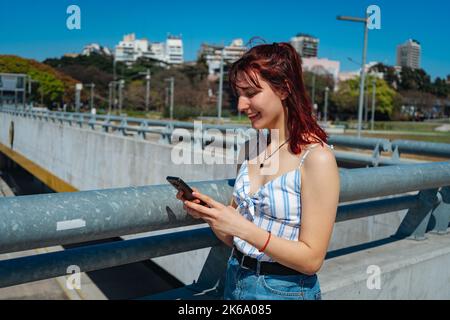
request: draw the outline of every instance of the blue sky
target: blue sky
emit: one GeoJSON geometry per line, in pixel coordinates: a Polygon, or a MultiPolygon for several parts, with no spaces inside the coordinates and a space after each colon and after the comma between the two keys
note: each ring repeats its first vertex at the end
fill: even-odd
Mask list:
{"type": "Polygon", "coordinates": [[[243,38],[245,42],[253,36],[260,36],[268,42],[287,41],[298,32],[308,33],[320,38],[319,56],[340,61],[342,71],[354,70],[358,68],[347,57],[361,62],[363,33],[362,24],[335,20],[337,15],[363,16],[367,5],[376,4],[381,8],[381,30],[369,31],[368,61],[380,61],[391,65],[396,63],[396,46],[410,38],[420,40],[422,47],[422,67],[433,77],[450,75],[450,0],[430,0],[422,2],[399,0],[348,0],[344,1],[320,0],[315,1],[287,0],[270,1],[266,0],[188,1],[153,1],[59,0],[35,1],[25,0],[19,1],[3,0],[0,12],[0,54],[14,54],[39,60],[51,57],[58,57],[68,52],[80,52],[85,44],[95,42],[113,48],[125,33],[135,32],[138,38],[145,37],[151,41],[163,41],[168,33],[177,35],[182,34],[186,60],[195,60],[201,42],[228,43],[234,38],[243,38]],[[72,3],[81,7],[81,30],[67,30],[66,25],[66,9],[72,3]]]}

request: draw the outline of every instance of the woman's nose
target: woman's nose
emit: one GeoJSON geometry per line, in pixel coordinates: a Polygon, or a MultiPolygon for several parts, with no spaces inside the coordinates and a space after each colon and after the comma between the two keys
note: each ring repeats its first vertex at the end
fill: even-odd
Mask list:
{"type": "Polygon", "coordinates": [[[239,112],[243,112],[248,109],[249,105],[249,100],[243,97],[239,97],[238,102],[237,109],[238,107],[239,112]]]}

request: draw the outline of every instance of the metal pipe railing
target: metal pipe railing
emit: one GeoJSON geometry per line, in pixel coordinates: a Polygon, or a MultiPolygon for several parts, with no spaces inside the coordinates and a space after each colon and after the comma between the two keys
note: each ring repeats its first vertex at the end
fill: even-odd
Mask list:
{"type": "Polygon", "coordinates": [[[81,272],[86,272],[118,266],[163,256],[220,245],[222,242],[216,237],[209,227],[135,239],[91,245],[67,249],[60,251],[29,256],[0,261],[0,288],[35,281],[66,275],[68,267],[74,265],[80,268],[81,272]]]}
{"type": "MultiPolygon", "coordinates": [[[[63,193],[8,197],[0,199],[0,253],[19,251],[44,247],[104,239],[113,237],[150,231],[197,224],[201,221],[191,218],[182,208],[182,202],[175,198],[176,190],[169,184],[159,185],[63,193]]],[[[231,196],[231,190],[234,180],[220,180],[217,181],[192,182],[191,185],[198,188],[223,203],[228,203],[231,196]]]]}
{"type": "MultiPolygon", "coordinates": [[[[169,184],[150,186],[51,194],[24,196],[0,199],[0,253],[11,252],[55,245],[61,245],[102,239],[118,236],[174,227],[185,226],[199,223],[182,210],[182,203],[175,198],[175,189],[169,184]]],[[[413,191],[437,188],[450,185],[450,162],[432,163],[346,170],[340,170],[340,202],[354,201],[405,193],[413,191]]],[[[231,197],[234,180],[216,180],[190,183],[195,187],[222,203],[228,204],[231,197]]]]}
{"type": "Polygon", "coordinates": [[[341,181],[341,201],[354,201],[376,197],[386,196],[405,193],[415,191],[442,187],[450,185],[450,162],[434,162],[427,163],[404,165],[399,165],[371,168],[360,168],[349,170],[341,171],[340,177],[341,181]]]}
{"type": "MultiPolygon", "coordinates": [[[[1,253],[92,240],[176,226],[193,224],[180,207],[182,203],[174,198],[172,187],[166,184],[146,187],[127,188],[48,195],[26,196],[0,199],[0,211],[2,215],[0,230],[1,253]]],[[[352,201],[421,190],[417,195],[406,195],[357,203],[341,204],[338,208],[336,222],[344,221],[407,209],[408,213],[396,234],[400,238],[411,235],[416,239],[422,239],[432,213],[439,223],[436,227],[437,232],[443,233],[441,229],[449,225],[450,195],[450,162],[414,165],[346,170],[340,172],[341,185],[340,202],[352,201]],[[366,189],[363,193],[359,191],[363,184],[366,189]]],[[[222,244],[208,227],[129,240],[79,247],[61,251],[0,261],[0,287],[9,286],[68,274],[67,267],[77,265],[82,272],[86,272],[141,261],[160,256],[220,245],[222,244]]],[[[232,191],[233,180],[221,180],[192,183],[198,188],[221,202],[227,201],[232,191]]]]}
{"type": "Polygon", "coordinates": [[[442,143],[425,142],[408,140],[395,140],[391,142],[393,150],[395,157],[399,157],[401,153],[414,154],[450,158],[450,144],[442,143]]]}
{"type": "MultiPolygon", "coordinates": [[[[134,239],[72,248],[60,251],[29,256],[0,261],[0,288],[35,281],[66,275],[68,267],[75,265],[79,268],[81,272],[86,272],[108,268],[173,254],[216,246],[223,245],[221,241],[217,238],[209,227],[201,227],[193,230],[179,231],[165,234],[134,239]]],[[[386,199],[377,200],[364,203],[351,204],[339,206],[336,219],[339,222],[407,209],[415,209],[420,206],[420,197],[408,195],[386,199]]]]}
{"type": "MultiPolygon", "coordinates": [[[[76,113],[35,110],[26,110],[9,107],[0,107],[0,111],[23,116],[65,122],[71,125],[75,122],[80,126],[86,125],[95,131],[97,126],[107,132],[111,129],[124,135],[133,134],[145,139],[147,133],[159,134],[161,143],[171,144],[175,136],[175,141],[180,135],[174,130],[178,129],[195,130],[195,124],[191,122],[160,120],[155,120],[108,115],[94,115],[87,113],[76,113]]],[[[329,144],[345,147],[373,150],[371,158],[365,156],[361,159],[353,155],[344,156],[354,162],[359,161],[373,166],[403,164],[408,162],[401,161],[399,157],[400,153],[409,153],[450,158],[450,144],[421,142],[405,140],[395,140],[391,142],[387,139],[371,138],[360,138],[352,136],[331,135],[328,140],[329,144]],[[381,159],[381,152],[392,152],[392,160],[381,159]]],[[[206,132],[214,128],[222,133],[241,134],[241,140],[234,137],[222,137],[218,136],[214,138],[216,145],[221,145],[225,148],[230,147],[236,150],[243,141],[242,137],[250,137],[255,129],[244,125],[218,125],[201,123],[201,135],[190,134],[186,137],[203,149],[214,139],[206,132]]]]}

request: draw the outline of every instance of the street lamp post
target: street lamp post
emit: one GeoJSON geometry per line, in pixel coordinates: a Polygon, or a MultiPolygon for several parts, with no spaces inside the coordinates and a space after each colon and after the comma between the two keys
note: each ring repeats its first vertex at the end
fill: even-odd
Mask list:
{"type": "Polygon", "coordinates": [[[81,91],[83,87],[82,83],[77,83],[75,87],[75,112],[80,112],[80,103],[81,91]]]}
{"type": "Polygon", "coordinates": [[[123,91],[125,81],[122,79],[118,81],[119,87],[119,115],[121,115],[122,111],[123,100],[123,96],[122,89],[123,91]]]}
{"type": "Polygon", "coordinates": [[[344,16],[338,16],[337,19],[339,20],[355,22],[364,23],[364,40],[362,60],[361,66],[360,87],[359,99],[358,116],[358,124],[357,135],[359,139],[361,137],[362,115],[362,111],[364,100],[364,94],[365,72],[365,68],[367,52],[368,35],[367,20],[367,13],[365,18],[352,17],[344,16]]]}
{"type": "Polygon", "coordinates": [[[327,117],[328,103],[329,87],[326,87],[325,90],[325,96],[324,113],[324,121],[326,124],[327,120],[327,117]]]}
{"type": "Polygon", "coordinates": [[[376,94],[376,80],[375,77],[372,81],[373,90],[372,91],[372,106],[371,123],[371,131],[375,130],[374,129],[374,116],[375,112],[376,94]]]}
{"type": "Polygon", "coordinates": [[[150,84],[151,76],[150,69],[147,69],[145,73],[141,72],[138,74],[143,75],[145,75],[146,83],[146,89],[145,106],[146,112],[150,111],[149,110],[150,91],[150,84]]]}
{"type": "Polygon", "coordinates": [[[316,76],[314,71],[314,67],[313,69],[312,80],[312,103],[313,107],[315,103],[315,88],[316,76]]]}
{"type": "Polygon", "coordinates": [[[90,87],[90,109],[92,110],[94,107],[94,92],[95,84],[93,83],[89,83],[91,84],[84,84],[84,86],[89,87],[90,87]]]}
{"type": "Polygon", "coordinates": [[[112,84],[113,82],[112,89],[112,106],[114,110],[115,113],[117,109],[117,102],[116,95],[117,85],[116,66],[116,58],[114,55],[113,60],[113,79],[112,84]]]}
{"type": "Polygon", "coordinates": [[[218,120],[222,119],[221,118],[222,105],[223,85],[224,64],[224,50],[223,48],[221,52],[220,71],[219,88],[217,105],[218,113],[218,120]]]}
{"type": "Polygon", "coordinates": [[[108,114],[111,114],[112,102],[112,90],[113,82],[110,82],[108,85],[109,89],[108,104],[108,114]]]}
{"type": "Polygon", "coordinates": [[[173,116],[174,100],[174,77],[171,77],[164,80],[170,82],[170,119],[173,120],[173,116]]]}

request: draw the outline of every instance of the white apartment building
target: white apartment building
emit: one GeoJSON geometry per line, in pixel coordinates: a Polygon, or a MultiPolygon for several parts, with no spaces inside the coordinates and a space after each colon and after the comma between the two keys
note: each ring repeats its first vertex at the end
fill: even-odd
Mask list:
{"type": "Polygon", "coordinates": [[[108,56],[112,55],[111,51],[106,47],[104,47],[96,43],[92,43],[85,46],[82,52],[82,55],[89,56],[91,55],[89,54],[95,53],[104,55],[108,55],[108,56]]]}
{"type": "Polygon", "coordinates": [[[331,74],[336,84],[337,83],[340,71],[340,62],[331,60],[324,58],[320,58],[313,57],[309,58],[302,58],[302,65],[303,71],[313,72],[317,74],[327,74],[325,73],[331,74]]]}
{"type": "Polygon", "coordinates": [[[181,37],[172,36],[168,36],[165,42],[156,42],[152,43],[145,39],[137,39],[134,33],[123,36],[122,42],[121,40],[115,49],[115,57],[116,61],[122,61],[130,65],[136,61],[140,57],[152,58],[169,64],[180,64],[184,62],[183,55],[183,45],[181,37]]]}
{"type": "Polygon", "coordinates": [[[208,66],[208,70],[210,75],[217,75],[220,71],[220,65],[221,61],[222,51],[223,49],[223,55],[224,63],[232,63],[239,59],[248,49],[248,48],[243,45],[243,40],[239,38],[240,39],[233,39],[229,46],[217,45],[210,45],[205,43],[201,45],[198,56],[204,56],[208,66]]]}
{"type": "Polygon", "coordinates": [[[295,37],[292,37],[290,41],[291,45],[295,48],[302,58],[308,58],[317,57],[318,55],[318,51],[319,39],[307,34],[302,33],[298,33],[295,37]]]}
{"type": "Polygon", "coordinates": [[[165,54],[165,61],[170,64],[181,64],[184,62],[183,55],[183,45],[182,41],[181,36],[171,36],[169,35],[166,41],[165,54]]]}
{"type": "Polygon", "coordinates": [[[421,60],[421,46],[419,42],[410,38],[408,41],[401,45],[397,46],[397,65],[403,67],[407,67],[415,69],[419,69],[421,60]]]}

